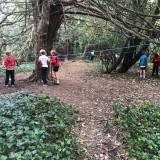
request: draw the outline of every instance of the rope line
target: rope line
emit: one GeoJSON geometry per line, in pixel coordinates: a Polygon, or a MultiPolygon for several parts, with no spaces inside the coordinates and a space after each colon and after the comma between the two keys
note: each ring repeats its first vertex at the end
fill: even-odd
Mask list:
{"type": "MultiPolygon", "coordinates": [[[[125,49],[129,48],[127,49],[131,48],[135,48],[139,49],[136,47],[140,47],[150,45],[148,44],[140,44],[142,45],[137,45],[124,47],[118,48],[112,48],[104,50],[99,50],[95,51],[95,55],[93,56],[98,57],[98,54],[96,53],[103,52],[107,52],[104,54],[109,55],[114,55],[118,53],[117,50],[121,50],[127,48],[125,49]]],[[[76,58],[82,56],[86,57],[91,55],[88,55],[92,52],[80,52],[76,53],[76,52],[69,51],[68,50],[69,54],[60,54],[58,55],[60,59],[61,58],[68,58],[66,59],[72,58],[76,58]]],[[[36,58],[32,61],[24,62],[20,62],[19,65],[20,66],[23,64],[30,62],[34,62],[38,59],[36,58]]],[[[123,53],[128,53],[128,51],[123,51],[123,53]]],[[[142,50],[137,50],[140,51],[144,51],[142,50]]]]}
{"type": "MultiPolygon", "coordinates": [[[[140,44],[142,45],[137,45],[124,47],[118,48],[112,48],[104,50],[99,50],[94,52],[96,53],[99,52],[97,53],[102,52],[108,52],[108,54],[110,54],[109,51],[111,52],[112,51],[116,52],[113,54],[117,54],[116,50],[128,49],[126,48],[130,49],[128,48],[135,48],[150,45],[148,44],[140,44]]],[[[76,55],[82,55],[91,53],[89,52],[84,52],[86,53],[82,52],[80,52],[78,53],[68,54],[64,55],[60,55],[61,58],[61,56],[64,57],[76,55]]],[[[123,51],[123,53],[128,53],[128,51],[123,51]]],[[[142,50],[137,50],[140,51],[144,51],[142,50]]],[[[73,51],[68,51],[71,52],[73,51]]],[[[94,55],[97,56],[99,55],[94,55]]]]}

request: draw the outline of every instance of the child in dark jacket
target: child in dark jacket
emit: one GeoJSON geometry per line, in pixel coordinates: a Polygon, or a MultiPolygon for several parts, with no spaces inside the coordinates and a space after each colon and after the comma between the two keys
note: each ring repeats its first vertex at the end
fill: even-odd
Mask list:
{"type": "Polygon", "coordinates": [[[51,50],[50,52],[51,56],[51,66],[53,67],[54,75],[56,79],[56,84],[59,84],[59,71],[58,73],[60,65],[60,61],[57,55],[56,56],[56,51],[55,50],[51,50]]]}
{"type": "Polygon", "coordinates": [[[159,59],[158,61],[159,57],[157,53],[156,54],[155,52],[154,57],[152,61],[153,65],[152,74],[152,76],[156,75],[157,78],[158,75],[158,67],[160,64],[159,59]]]}

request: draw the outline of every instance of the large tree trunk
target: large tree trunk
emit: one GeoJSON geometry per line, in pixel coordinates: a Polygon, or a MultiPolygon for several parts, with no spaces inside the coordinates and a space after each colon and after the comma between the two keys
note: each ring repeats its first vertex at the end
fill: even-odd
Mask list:
{"type": "Polygon", "coordinates": [[[141,55],[141,52],[147,50],[148,47],[150,43],[151,42],[147,41],[144,42],[145,44],[138,48],[140,48],[140,51],[137,52],[137,49],[140,44],[142,40],[137,37],[135,38],[130,40],[130,47],[123,50],[125,50],[124,52],[124,56],[123,60],[121,64],[121,66],[117,71],[120,73],[126,73],[139,59],[141,55]]]}
{"type": "Polygon", "coordinates": [[[49,51],[53,48],[53,44],[56,40],[57,34],[58,29],[59,29],[63,19],[63,15],[62,6],[60,3],[55,4],[57,5],[51,5],[50,8],[49,23],[47,37],[48,35],[47,40],[47,44],[48,44],[46,49],[49,54],[49,51]]]}
{"type": "Polygon", "coordinates": [[[110,55],[113,53],[109,53],[104,56],[104,64],[103,69],[104,67],[106,71],[104,72],[108,73],[112,73],[110,72],[115,71],[119,73],[125,73],[139,60],[142,51],[146,50],[149,45],[149,43],[148,41],[144,42],[146,44],[140,46],[140,44],[142,40],[137,37],[135,38],[129,38],[127,39],[123,48],[118,59],[116,59],[115,61],[114,56],[110,55]],[[138,48],[141,50],[137,51],[137,49],[138,48]]]}
{"type": "MultiPolygon", "coordinates": [[[[56,39],[58,29],[59,29],[63,18],[63,14],[62,10],[63,10],[61,3],[58,1],[56,1],[53,5],[53,1],[49,0],[33,0],[31,1],[34,9],[34,19],[36,31],[36,41],[37,51],[36,58],[35,69],[33,73],[30,78],[31,81],[38,81],[38,80],[40,76],[40,68],[38,62],[39,52],[42,48],[46,50],[48,56],[50,50],[53,49],[53,43],[56,39]]],[[[51,75],[49,70],[48,79],[50,79],[51,75]]],[[[50,70],[50,67],[49,68],[50,70]]]]}
{"type": "MultiPolygon", "coordinates": [[[[117,71],[120,73],[124,73],[128,71],[139,59],[141,55],[141,51],[145,51],[148,47],[150,43],[147,39],[144,43],[146,45],[142,45],[142,47],[141,47],[139,52],[136,52],[137,48],[137,44],[138,46],[141,42],[143,40],[137,37],[133,38],[135,39],[128,39],[126,42],[125,47],[130,46],[132,46],[127,48],[124,48],[122,51],[119,59],[109,68],[108,73],[110,73],[114,70],[119,66],[120,66],[117,71]],[[133,46],[135,46],[135,47],[131,47],[133,46]]],[[[159,8],[160,4],[160,0],[159,0],[155,9],[154,14],[157,15],[160,13],[160,9],[159,8]]],[[[154,33],[154,31],[150,32],[146,33],[148,32],[145,33],[149,36],[147,37],[154,37],[158,36],[154,33]]],[[[156,18],[152,17],[152,23],[150,23],[154,26],[156,24],[157,20],[156,18]]],[[[140,32],[140,29],[139,30],[140,32]]]]}
{"type": "Polygon", "coordinates": [[[137,38],[131,38],[129,42],[128,48],[126,45],[125,47],[122,51],[123,55],[124,55],[121,65],[117,71],[120,73],[124,73],[127,72],[130,67],[132,67],[135,62],[134,63],[134,58],[137,53],[136,51],[137,49],[137,45],[139,45],[141,41],[141,39],[137,38]]]}

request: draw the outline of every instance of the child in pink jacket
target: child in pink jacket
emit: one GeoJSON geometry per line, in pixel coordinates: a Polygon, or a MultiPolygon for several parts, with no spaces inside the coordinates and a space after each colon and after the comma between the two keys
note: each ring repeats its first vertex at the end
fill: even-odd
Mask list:
{"type": "Polygon", "coordinates": [[[14,69],[16,65],[16,63],[15,62],[21,58],[15,58],[11,52],[6,52],[6,54],[4,58],[3,63],[6,69],[6,75],[5,82],[5,86],[8,87],[9,81],[9,76],[11,79],[11,86],[14,87],[15,77],[14,73],[14,69]]]}

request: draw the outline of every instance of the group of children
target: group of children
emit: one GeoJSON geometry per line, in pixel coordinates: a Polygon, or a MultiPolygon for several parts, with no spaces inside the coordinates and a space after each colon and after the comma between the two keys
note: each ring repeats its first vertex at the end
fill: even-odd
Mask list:
{"type": "Polygon", "coordinates": [[[46,51],[43,49],[41,49],[40,52],[41,55],[38,60],[39,63],[41,68],[41,77],[43,85],[43,86],[47,86],[47,81],[48,65],[49,61],[52,67],[53,67],[54,75],[56,79],[56,84],[59,84],[59,73],[58,73],[60,65],[60,61],[57,55],[56,56],[56,52],[55,50],[51,50],[50,53],[50,58],[46,56],[46,51]]]}
{"type": "MultiPolygon", "coordinates": [[[[41,54],[38,59],[39,64],[41,69],[41,81],[43,84],[43,86],[47,86],[47,80],[48,66],[49,68],[48,62],[52,66],[56,80],[56,84],[59,84],[59,73],[58,73],[60,65],[60,61],[57,55],[55,50],[51,50],[50,53],[50,57],[51,58],[47,57],[46,52],[44,49],[41,49],[39,53],[41,54]]],[[[15,79],[14,70],[16,65],[16,61],[17,61],[21,58],[15,58],[11,52],[10,51],[6,51],[6,55],[5,55],[3,60],[3,64],[6,69],[6,75],[5,82],[5,86],[8,87],[9,83],[9,78],[11,78],[11,86],[14,87],[15,79]]],[[[148,63],[148,57],[145,52],[142,52],[142,54],[139,60],[140,74],[140,78],[146,78],[146,70],[148,63]]],[[[158,76],[158,68],[160,65],[160,56],[156,53],[154,53],[154,56],[151,61],[153,63],[152,76],[158,76]]],[[[102,60],[103,57],[101,51],[99,55],[100,60],[102,60]]]]}
{"type": "MultiPolygon", "coordinates": [[[[140,75],[140,78],[146,78],[146,71],[148,63],[148,56],[146,52],[144,51],[142,51],[139,61],[140,73],[139,71],[140,75]]],[[[152,76],[154,77],[158,77],[158,71],[160,64],[160,57],[157,53],[157,51],[155,51],[151,56],[151,60],[149,60],[153,63],[152,76]]],[[[103,57],[104,55],[102,51],[101,51],[100,50],[98,57],[100,61],[101,66],[102,64],[103,57]]],[[[120,54],[117,54],[115,56],[117,60],[120,56],[120,54]]]]}
{"type": "MultiPolygon", "coordinates": [[[[41,49],[39,53],[41,54],[38,59],[39,65],[40,65],[41,73],[41,81],[43,84],[43,86],[47,86],[47,79],[48,67],[49,67],[48,63],[50,63],[53,69],[55,78],[56,78],[56,84],[59,84],[59,75],[58,73],[60,65],[60,61],[57,55],[55,50],[51,50],[50,53],[50,58],[46,56],[46,51],[43,49],[41,49]]],[[[3,63],[4,68],[5,66],[6,72],[5,83],[5,87],[8,87],[9,85],[9,79],[11,79],[11,87],[14,87],[15,83],[15,71],[16,62],[21,58],[16,58],[10,51],[6,51],[6,55],[4,56],[3,63]]]]}
{"type": "MultiPolygon", "coordinates": [[[[144,53],[146,52],[142,52],[142,54],[139,61],[140,71],[140,78],[146,78],[146,70],[148,63],[148,58],[146,54],[144,53]]],[[[154,76],[158,77],[158,69],[160,65],[160,57],[156,52],[153,54],[153,58],[151,58],[151,62],[153,63],[152,75],[154,78],[154,76]]]]}

